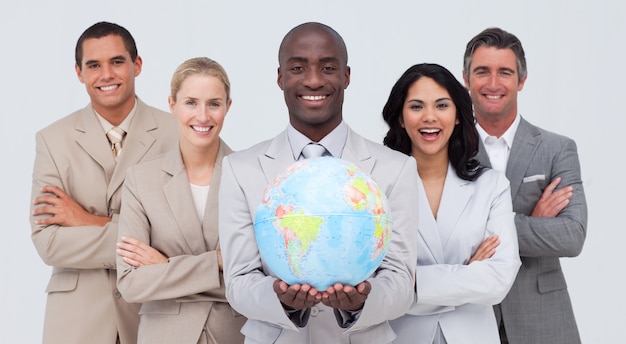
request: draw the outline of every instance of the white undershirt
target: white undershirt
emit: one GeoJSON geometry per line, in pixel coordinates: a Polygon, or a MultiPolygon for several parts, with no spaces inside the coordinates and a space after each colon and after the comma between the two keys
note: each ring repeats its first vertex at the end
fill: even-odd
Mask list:
{"type": "Polygon", "coordinates": [[[210,185],[203,186],[190,183],[190,187],[194,204],[201,224],[203,222],[205,209],[210,188],[210,185]]]}

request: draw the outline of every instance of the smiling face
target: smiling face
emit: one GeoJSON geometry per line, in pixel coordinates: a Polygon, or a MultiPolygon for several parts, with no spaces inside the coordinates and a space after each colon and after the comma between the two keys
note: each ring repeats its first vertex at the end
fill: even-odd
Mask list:
{"type": "Polygon", "coordinates": [[[510,49],[500,49],[493,47],[480,46],[474,51],[468,73],[464,75],[465,85],[469,91],[474,105],[475,115],[478,122],[493,122],[502,121],[509,124],[513,122],[517,114],[517,93],[522,90],[526,78],[519,79],[517,63],[515,53],[510,49]]]}
{"type": "Polygon", "coordinates": [[[340,38],[324,28],[312,25],[298,28],[287,36],[282,45],[279,53],[278,84],[283,91],[290,118],[290,123],[299,131],[314,141],[318,141],[335,128],[342,121],[342,110],[344,90],[349,84],[350,70],[347,64],[347,54],[340,38]]]}
{"type": "Polygon", "coordinates": [[[179,126],[181,151],[190,147],[202,149],[219,144],[219,135],[223,125],[225,117],[230,107],[232,101],[228,98],[224,83],[217,77],[205,74],[192,74],[183,80],[175,98],[170,96],[168,100],[171,112],[178,118],[179,126]]]}
{"type": "Polygon", "coordinates": [[[128,114],[134,105],[135,99],[135,77],[139,75],[141,71],[142,61],[139,55],[133,63],[129,53],[126,49],[122,37],[115,35],[110,35],[100,38],[87,39],[82,43],[83,57],[80,66],[76,65],[75,69],[79,79],[85,86],[93,107],[97,112],[114,125],[119,124],[128,114]]]}
{"type": "Polygon", "coordinates": [[[421,77],[410,86],[404,104],[400,120],[408,135],[411,140],[411,153],[418,161],[435,156],[447,159],[448,155],[448,142],[458,121],[456,115],[456,107],[447,90],[429,77],[421,77]]]}

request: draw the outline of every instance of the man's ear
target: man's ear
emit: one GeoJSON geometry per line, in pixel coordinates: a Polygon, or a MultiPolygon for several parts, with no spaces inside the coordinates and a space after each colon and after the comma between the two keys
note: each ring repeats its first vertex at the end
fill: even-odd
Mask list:
{"type": "Polygon", "coordinates": [[[277,69],[277,83],[281,90],[284,90],[283,86],[282,77],[281,69],[279,66],[277,69]]]}

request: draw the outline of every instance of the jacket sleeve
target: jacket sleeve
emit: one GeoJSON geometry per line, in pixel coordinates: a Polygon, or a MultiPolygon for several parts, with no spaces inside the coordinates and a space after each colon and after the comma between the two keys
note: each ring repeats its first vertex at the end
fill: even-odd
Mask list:
{"type": "MultiPolygon", "coordinates": [[[[124,262],[121,256],[117,255],[117,280],[118,288],[127,302],[141,302],[170,299],[177,299],[177,301],[223,301],[222,292],[214,292],[221,287],[219,269],[216,251],[208,251],[197,255],[182,254],[170,257],[167,263],[142,266],[138,268],[133,267],[124,262]]],[[[128,172],[123,186],[122,197],[122,206],[119,227],[119,237],[125,236],[134,238],[150,245],[151,241],[151,234],[159,224],[151,222],[142,202],[143,198],[137,186],[137,178],[132,167],[128,172]]]]}
{"type": "MultiPolygon", "coordinates": [[[[476,192],[488,192],[493,195],[489,196],[490,202],[485,204],[488,214],[484,217],[488,220],[484,225],[484,238],[494,234],[499,235],[500,243],[493,256],[482,261],[477,261],[470,264],[438,264],[417,266],[417,304],[412,307],[409,313],[416,315],[430,314],[440,312],[432,306],[443,306],[440,311],[451,310],[445,307],[473,304],[493,305],[501,302],[511,288],[521,264],[518,252],[518,245],[512,208],[509,183],[503,174],[497,173],[497,179],[489,180],[489,184],[495,185],[491,192],[486,185],[475,188],[476,192]]],[[[487,178],[486,174],[480,178],[487,178]]],[[[476,215],[474,219],[482,217],[476,215]]],[[[466,219],[469,223],[473,219],[466,219]]]]}
{"type": "MultiPolygon", "coordinates": [[[[79,226],[67,227],[56,225],[38,225],[33,222],[49,215],[30,216],[31,238],[38,253],[45,264],[56,267],[83,269],[108,268],[115,268],[115,243],[117,239],[117,215],[112,215],[112,221],[104,226],[79,226]]],[[[59,187],[71,197],[78,201],[76,195],[71,192],[101,192],[95,188],[105,186],[95,185],[91,188],[85,185],[81,188],[72,184],[74,176],[69,176],[64,173],[62,164],[58,164],[53,154],[44,134],[38,132],[36,136],[36,146],[31,195],[31,215],[36,206],[32,203],[38,196],[42,195],[41,188],[46,185],[51,185],[59,187]]],[[[104,216],[109,216],[106,205],[93,205],[81,204],[86,210],[95,215],[104,216]]],[[[83,171],[87,176],[94,171],[83,171]]],[[[103,197],[107,191],[103,191],[103,197]]]]}
{"type": "Polygon", "coordinates": [[[543,159],[550,170],[546,177],[546,185],[556,178],[561,176],[562,180],[558,188],[573,186],[573,194],[567,206],[555,217],[533,217],[529,216],[543,191],[532,193],[528,190],[529,186],[523,185],[513,201],[516,214],[515,221],[518,231],[520,253],[521,257],[573,257],[579,255],[582,250],[586,235],[587,219],[587,206],[582,183],[580,165],[576,144],[573,140],[567,138],[544,143],[542,148],[548,145],[552,147],[559,147],[557,154],[550,155],[543,151],[543,159]],[[523,205],[528,206],[522,209],[523,205]]]}

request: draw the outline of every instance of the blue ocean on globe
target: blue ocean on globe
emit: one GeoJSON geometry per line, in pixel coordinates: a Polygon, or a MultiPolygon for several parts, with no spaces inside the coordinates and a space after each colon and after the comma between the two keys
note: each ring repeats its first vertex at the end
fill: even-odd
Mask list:
{"type": "Polygon", "coordinates": [[[261,257],[276,276],[289,284],[309,284],[319,290],[324,290],[335,283],[355,286],[371,275],[380,264],[388,248],[392,225],[388,201],[385,195],[372,178],[350,162],[332,157],[299,160],[273,179],[264,191],[263,198],[257,209],[254,224],[255,234],[261,257]]]}

